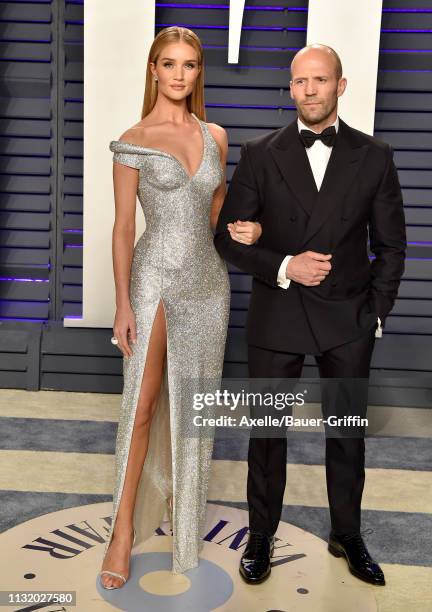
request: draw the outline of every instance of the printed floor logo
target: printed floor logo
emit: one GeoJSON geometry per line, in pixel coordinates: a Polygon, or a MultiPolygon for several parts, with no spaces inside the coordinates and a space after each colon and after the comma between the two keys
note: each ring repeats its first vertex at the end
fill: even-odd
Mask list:
{"type": "Polygon", "coordinates": [[[285,612],[294,609],[299,612],[315,611],[348,612],[360,609],[364,612],[377,612],[373,589],[349,574],[345,560],[331,557],[323,540],[290,524],[280,522],[270,578],[260,585],[246,585],[238,573],[238,563],[247,539],[248,512],[242,510],[212,503],[208,504],[206,531],[200,566],[181,575],[171,575],[171,536],[165,534],[163,525],[153,537],[133,550],[129,581],[119,590],[104,590],[98,579],[112,504],[108,502],[61,510],[35,518],[0,534],[0,546],[3,561],[0,581],[2,590],[43,592],[52,591],[76,591],[76,606],[50,604],[3,606],[1,610],[28,612],[35,609],[45,612],[99,612],[117,610],[129,612],[165,612],[169,611],[208,612],[212,611],[285,612]]]}

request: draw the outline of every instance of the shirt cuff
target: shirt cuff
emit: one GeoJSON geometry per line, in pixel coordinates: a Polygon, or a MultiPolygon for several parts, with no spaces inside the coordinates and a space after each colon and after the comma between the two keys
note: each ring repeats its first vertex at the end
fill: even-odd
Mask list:
{"type": "Polygon", "coordinates": [[[382,333],[381,320],[379,316],[377,318],[378,326],[375,332],[375,337],[382,337],[382,333]]]}
{"type": "Polygon", "coordinates": [[[283,260],[279,268],[278,274],[277,277],[277,283],[281,288],[286,289],[290,286],[291,279],[287,279],[286,274],[286,267],[289,261],[293,256],[294,255],[287,255],[283,260]]]}

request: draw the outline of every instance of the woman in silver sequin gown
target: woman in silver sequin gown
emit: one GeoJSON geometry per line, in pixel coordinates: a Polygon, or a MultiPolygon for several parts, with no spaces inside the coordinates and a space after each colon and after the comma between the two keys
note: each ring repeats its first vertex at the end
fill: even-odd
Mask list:
{"type": "Polygon", "coordinates": [[[137,545],[150,537],[161,524],[167,509],[171,517],[173,540],[172,572],[179,573],[197,566],[202,546],[207,494],[213,444],[213,431],[207,429],[198,433],[191,425],[194,413],[190,392],[206,392],[217,389],[222,371],[230,302],[230,285],[226,265],[214,249],[212,229],[209,222],[215,190],[223,183],[225,192],[224,170],[221,164],[219,147],[206,122],[191,112],[201,131],[203,150],[200,166],[192,176],[176,156],[161,149],[138,145],[122,140],[112,140],[109,146],[115,162],[138,170],[138,197],[145,216],[146,228],[134,247],[130,271],[130,303],[136,319],[136,343],[131,345],[132,355],[123,359],[124,382],[115,451],[115,477],[112,520],[105,548],[105,554],[112,539],[125,481],[137,408],[150,338],[158,308],[162,303],[166,324],[166,358],[159,396],[151,419],[147,451],[137,487],[133,518],[137,545]]]}
{"type": "Polygon", "coordinates": [[[182,396],[188,392],[180,386],[198,378],[221,376],[230,304],[230,287],[226,266],[215,251],[209,221],[213,192],[223,177],[217,145],[204,122],[193,115],[201,127],[204,140],[204,155],[198,171],[191,178],[179,162],[170,154],[150,148],[116,141],[110,143],[114,161],[139,169],[138,197],[145,215],[146,228],[135,247],[131,270],[130,289],[131,305],[136,317],[137,338],[132,357],[124,360],[124,384],[117,438],[116,459],[117,480],[114,497],[114,522],[124,477],[134,418],[150,334],[159,301],[163,302],[167,327],[167,365],[159,402],[151,424],[148,451],[137,495],[135,511],[135,528],[137,532],[137,543],[149,537],[160,524],[168,500],[172,496],[174,502],[172,516],[174,543],[173,570],[182,571],[197,564],[201,522],[204,518],[212,445],[212,437],[180,437],[178,433],[182,409],[192,418],[192,406],[182,406],[182,396]]]}

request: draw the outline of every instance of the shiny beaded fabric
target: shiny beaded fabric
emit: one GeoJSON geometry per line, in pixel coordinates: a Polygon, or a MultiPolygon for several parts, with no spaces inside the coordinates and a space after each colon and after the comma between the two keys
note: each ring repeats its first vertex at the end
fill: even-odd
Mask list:
{"type": "Polygon", "coordinates": [[[134,517],[137,546],[152,535],[162,522],[170,500],[172,505],[173,555],[172,572],[181,573],[198,565],[205,523],[206,503],[213,445],[213,429],[193,427],[193,418],[197,413],[192,404],[192,392],[204,393],[216,389],[221,377],[229,313],[230,289],[227,267],[215,250],[210,225],[210,213],[213,193],[223,178],[218,146],[205,123],[192,113],[201,128],[204,146],[200,168],[191,177],[177,158],[162,150],[112,140],[109,147],[114,153],[112,161],[139,169],[138,195],[145,217],[146,229],[135,245],[131,267],[130,298],[137,325],[137,344],[131,345],[133,354],[129,359],[123,358],[124,383],[115,450],[115,476],[112,520],[105,548],[105,554],[110,543],[123,489],[133,428],[150,335],[158,304],[162,299],[167,327],[167,356],[162,387],[150,428],[149,446],[138,486],[134,517]]]}

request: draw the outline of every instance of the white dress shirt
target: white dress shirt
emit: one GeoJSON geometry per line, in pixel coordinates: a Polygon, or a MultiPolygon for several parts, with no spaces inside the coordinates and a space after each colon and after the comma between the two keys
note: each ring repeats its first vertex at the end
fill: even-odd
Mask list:
{"type": "MultiPolygon", "coordinates": [[[[320,190],[330,156],[333,148],[326,145],[318,138],[310,147],[306,148],[306,151],[318,191],[320,190]]],[[[287,255],[283,260],[280,266],[277,277],[278,286],[284,289],[288,289],[291,279],[286,278],[286,268],[289,261],[294,255],[287,255]]],[[[376,338],[382,336],[381,320],[378,316],[378,327],[375,334],[376,338]]],[[[303,129],[312,129],[307,126],[298,118],[297,121],[299,133],[303,129]]],[[[334,125],[337,133],[339,126],[339,117],[330,125],[334,125]]]]}

